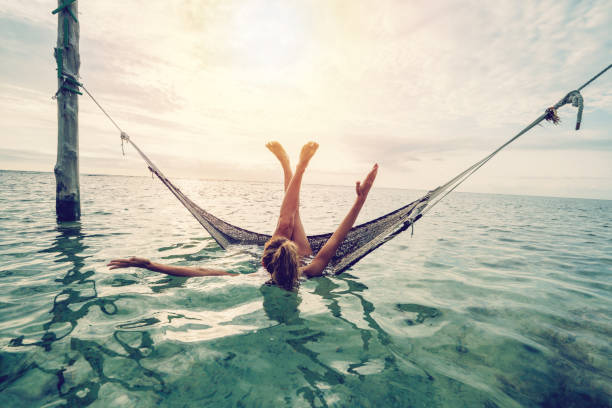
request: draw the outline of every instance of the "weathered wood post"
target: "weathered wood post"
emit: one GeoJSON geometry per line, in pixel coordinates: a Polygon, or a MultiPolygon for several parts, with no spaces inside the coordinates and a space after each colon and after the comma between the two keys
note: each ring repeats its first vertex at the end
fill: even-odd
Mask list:
{"type": "Polygon", "coordinates": [[[78,99],[77,94],[81,94],[78,89],[78,79],[80,63],[79,50],[79,28],[77,16],[77,5],[76,0],[58,0],[58,8],[51,13],[58,14],[58,27],[57,46],[55,50],[55,58],[57,63],[58,83],[58,90],[56,95],[58,106],[58,137],[57,160],[54,170],[56,181],[56,212],[58,221],[74,221],[79,219],[81,214],[80,199],[78,148],[78,99]]]}

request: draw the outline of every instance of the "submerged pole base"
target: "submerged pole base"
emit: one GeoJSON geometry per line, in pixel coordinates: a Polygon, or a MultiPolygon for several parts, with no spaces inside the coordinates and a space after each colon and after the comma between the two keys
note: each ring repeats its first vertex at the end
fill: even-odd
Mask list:
{"type": "Polygon", "coordinates": [[[80,219],[81,211],[80,206],[80,202],[73,199],[63,200],[56,199],[56,208],[57,220],[58,222],[69,221],[76,221],[80,219]]]}

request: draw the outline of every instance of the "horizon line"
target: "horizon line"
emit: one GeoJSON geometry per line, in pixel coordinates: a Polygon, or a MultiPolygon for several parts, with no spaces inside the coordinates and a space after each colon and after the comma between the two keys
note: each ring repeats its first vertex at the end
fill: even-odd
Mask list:
{"type": "MultiPolygon", "coordinates": [[[[559,196],[551,196],[527,194],[497,193],[489,193],[469,191],[459,190],[455,190],[454,193],[460,193],[484,195],[492,195],[518,197],[551,198],[566,199],[583,200],[612,201],[612,199],[603,198],[581,197],[559,196]]],[[[204,178],[196,177],[175,177],[174,180],[190,180],[213,181],[246,182],[252,182],[270,184],[278,184],[277,182],[261,180],[235,179],[204,178]]],[[[132,178],[149,177],[144,175],[110,174],[96,173],[79,173],[79,176],[110,177],[134,177],[132,178]]],[[[3,169],[0,168],[0,172],[18,172],[27,173],[50,174],[54,174],[54,171],[25,170],[3,169]]],[[[413,191],[432,191],[425,189],[394,187],[377,187],[380,189],[413,191]]],[[[334,187],[353,187],[353,185],[310,183],[304,183],[304,185],[334,187]]]]}

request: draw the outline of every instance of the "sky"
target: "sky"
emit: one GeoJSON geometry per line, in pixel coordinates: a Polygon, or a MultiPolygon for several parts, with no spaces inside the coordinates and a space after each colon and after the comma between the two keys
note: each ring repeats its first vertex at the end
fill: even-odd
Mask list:
{"type": "MultiPolygon", "coordinates": [[[[79,2],[81,78],[87,88],[130,136],[169,177],[281,181],[280,167],[264,146],[269,139],[283,142],[295,164],[301,144],[312,139],[321,145],[304,178],[304,183],[351,185],[376,162],[380,164],[377,186],[428,190],[442,184],[501,145],[566,94],[612,63],[612,3],[608,1],[437,1],[383,0],[372,1],[292,0],[135,0],[79,2]]],[[[582,91],[585,107],[581,131],[574,131],[576,108],[563,106],[558,127],[547,123],[523,136],[464,183],[459,191],[612,199],[612,70],[582,91]]],[[[25,2],[0,0],[0,169],[53,171],[57,146],[57,106],[52,97],[58,88],[53,50],[57,39],[56,1],[29,0],[25,2]]],[[[147,168],[130,146],[123,157],[118,131],[86,96],[80,97],[79,129],[80,173],[147,175],[147,168]]]]}

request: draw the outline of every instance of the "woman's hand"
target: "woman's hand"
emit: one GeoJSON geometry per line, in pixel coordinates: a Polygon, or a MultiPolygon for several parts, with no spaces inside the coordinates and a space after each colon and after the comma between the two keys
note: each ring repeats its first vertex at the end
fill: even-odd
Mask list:
{"type": "Polygon", "coordinates": [[[356,193],[358,198],[365,201],[370,190],[376,177],[378,168],[378,164],[375,164],[364,180],[363,182],[357,181],[356,184],[356,193]]]}
{"type": "Polygon", "coordinates": [[[357,199],[350,210],[336,230],[319,251],[313,261],[309,264],[301,268],[301,272],[308,277],[321,276],[324,270],[351,229],[355,222],[377,175],[378,166],[376,163],[363,182],[356,182],[356,189],[357,199]]]}
{"type": "Polygon", "coordinates": [[[148,268],[151,263],[148,259],[144,258],[135,257],[131,257],[127,259],[118,259],[112,260],[107,265],[111,270],[114,269],[134,267],[144,268],[148,268]]]}

